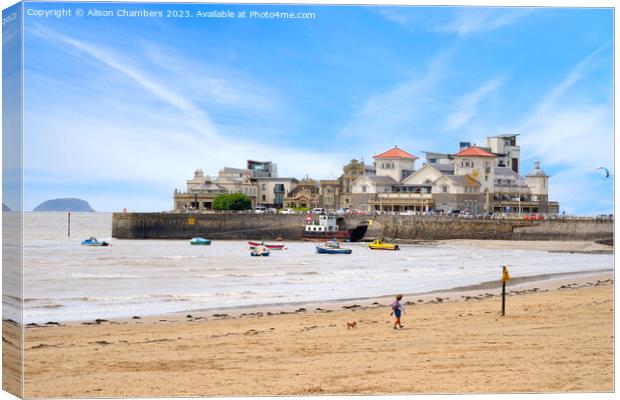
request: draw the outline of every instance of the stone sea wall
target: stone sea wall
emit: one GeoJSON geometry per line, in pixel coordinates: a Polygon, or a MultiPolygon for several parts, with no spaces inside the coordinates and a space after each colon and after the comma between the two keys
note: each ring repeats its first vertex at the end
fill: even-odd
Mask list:
{"type": "MultiPolygon", "coordinates": [[[[361,222],[367,220],[372,221],[364,240],[382,237],[389,239],[415,240],[480,239],[529,240],[609,240],[613,238],[613,221],[580,220],[524,221],[407,216],[393,215],[367,216],[343,216],[340,222],[344,228],[352,228],[361,222]]],[[[211,239],[242,240],[272,240],[278,237],[288,240],[300,240],[307,215],[241,214],[193,214],[171,213],[114,213],[113,218],[112,237],[120,239],[189,239],[196,236],[202,236],[211,239]]]]}

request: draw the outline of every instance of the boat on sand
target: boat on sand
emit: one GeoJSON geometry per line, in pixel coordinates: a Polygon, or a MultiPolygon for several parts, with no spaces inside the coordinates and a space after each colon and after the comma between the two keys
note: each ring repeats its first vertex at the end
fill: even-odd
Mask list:
{"type": "Polygon", "coordinates": [[[368,247],[373,250],[400,250],[399,246],[398,244],[388,243],[383,242],[383,239],[377,239],[372,242],[372,243],[368,244],[368,247]]]}
{"type": "Polygon", "coordinates": [[[346,248],[342,248],[336,240],[326,242],[321,245],[316,246],[316,250],[317,254],[351,254],[353,250],[346,248]]]}
{"type": "Polygon", "coordinates": [[[257,242],[249,241],[248,243],[250,246],[250,248],[255,248],[262,245],[263,246],[270,250],[282,250],[286,247],[285,246],[284,244],[276,244],[278,245],[272,244],[266,244],[262,242],[257,242]]]}
{"type": "Polygon", "coordinates": [[[95,237],[89,237],[91,238],[85,240],[81,242],[81,245],[86,246],[98,247],[109,246],[109,243],[108,243],[104,241],[99,242],[95,237]]]}
{"type": "Polygon", "coordinates": [[[201,237],[196,237],[190,240],[190,242],[191,245],[210,245],[212,241],[201,237]]]}
{"type": "Polygon", "coordinates": [[[250,256],[257,257],[261,256],[265,257],[270,255],[270,250],[266,247],[264,245],[260,245],[253,248],[250,254],[250,256]]]}

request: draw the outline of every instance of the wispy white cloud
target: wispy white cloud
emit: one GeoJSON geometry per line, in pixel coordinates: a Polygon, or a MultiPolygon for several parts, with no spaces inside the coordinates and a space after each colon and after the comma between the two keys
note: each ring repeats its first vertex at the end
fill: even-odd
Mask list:
{"type": "Polygon", "coordinates": [[[609,44],[604,44],[585,57],[576,64],[559,84],[550,91],[539,104],[533,118],[538,118],[543,116],[551,110],[566,92],[570,90],[573,86],[586,77],[593,64],[600,55],[605,49],[609,48],[609,44]]]}
{"type": "Polygon", "coordinates": [[[209,64],[188,58],[176,49],[171,47],[166,47],[162,44],[143,41],[142,49],[146,58],[160,70],[164,72],[163,76],[172,77],[168,83],[177,87],[181,87],[184,93],[200,104],[209,104],[219,106],[226,106],[247,112],[270,113],[282,111],[284,101],[280,100],[280,96],[276,91],[238,70],[219,68],[209,64]],[[191,81],[185,78],[183,77],[191,77],[191,81]],[[175,62],[170,62],[171,58],[175,62]]]}
{"type": "Polygon", "coordinates": [[[606,179],[594,171],[581,168],[568,168],[550,177],[549,186],[549,196],[550,200],[560,200],[560,206],[562,210],[568,214],[584,214],[584,209],[588,215],[605,214],[609,214],[614,212],[613,196],[612,190],[613,186],[612,178],[606,179]]]}
{"type": "Polygon", "coordinates": [[[216,133],[215,128],[208,115],[196,105],[186,98],[167,87],[159,83],[137,68],[131,66],[127,63],[122,61],[110,52],[102,49],[96,46],[60,33],[42,26],[39,26],[31,31],[41,38],[60,46],[67,46],[84,54],[123,74],[145,90],[173,107],[182,113],[191,120],[198,131],[207,138],[213,138],[216,133]]]}
{"type": "Polygon", "coordinates": [[[405,11],[406,9],[402,7],[397,8],[380,8],[376,11],[382,16],[406,29],[412,28],[413,20],[412,16],[409,12],[405,11]]]}
{"type": "Polygon", "coordinates": [[[523,154],[524,161],[542,160],[544,169],[551,168],[560,172],[551,175],[550,184],[550,199],[559,200],[567,212],[581,212],[585,210],[598,210],[603,213],[608,212],[614,207],[608,204],[612,197],[611,180],[603,180],[595,169],[603,165],[613,172],[614,167],[613,136],[613,108],[611,100],[611,84],[608,94],[599,93],[595,96],[576,90],[589,76],[596,72],[596,68],[606,61],[601,52],[608,46],[603,46],[583,58],[567,73],[563,79],[543,96],[530,115],[519,124],[517,130],[522,133],[520,144],[527,152],[523,154]]]}
{"type": "Polygon", "coordinates": [[[465,8],[456,12],[455,18],[447,22],[437,24],[434,28],[435,31],[445,33],[455,33],[461,36],[481,32],[491,31],[514,23],[525,16],[536,10],[532,8],[497,8],[465,8]]]}
{"type": "Polygon", "coordinates": [[[494,91],[502,85],[504,79],[501,77],[497,77],[486,82],[474,90],[462,96],[456,101],[453,112],[449,114],[444,123],[445,129],[450,130],[461,128],[471,120],[476,114],[479,103],[483,101],[487,95],[494,91]]]}
{"type": "MultiPolygon", "coordinates": [[[[355,138],[361,141],[379,137],[391,143],[395,140],[402,144],[404,140],[408,140],[417,147],[430,145],[433,139],[424,136],[424,131],[413,137],[415,127],[419,125],[419,120],[428,117],[431,111],[437,107],[436,89],[444,81],[452,50],[440,54],[431,60],[423,71],[410,78],[396,84],[385,91],[369,95],[359,106],[354,107],[348,122],[341,130],[339,136],[343,138],[355,138]]],[[[375,152],[377,146],[373,144],[375,152]]]]}
{"type": "MultiPolygon", "coordinates": [[[[211,120],[204,104],[236,104],[246,102],[244,88],[221,77],[205,77],[205,72],[194,68],[174,72],[145,67],[144,60],[125,54],[111,51],[101,46],[47,29],[37,28],[33,33],[79,59],[77,64],[86,76],[91,75],[95,67],[110,81],[85,82],[89,98],[85,98],[85,90],[73,90],[72,81],[61,80],[43,70],[29,70],[30,94],[27,104],[29,115],[38,115],[27,120],[26,150],[27,166],[26,176],[28,185],[55,185],[63,187],[72,182],[88,189],[91,197],[98,185],[113,187],[114,183],[166,188],[170,197],[174,187],[182,189],[195,168],[203,168],[206,173],[214,175],[224,166],[243,167],[246,159],[263,159],[277,161],[281,175],[300,177],[309,173],[319,180],[340,169],[347,156],[337,152],[293,147],[266,141],[245,131],[245,136],[229,134],[248,130],[244,124],[234,125],[234,118],[229,118],[224,128],[211,120]],[[170,83],[179,82],[177,73],[185,73],[183,81],[196,82],[203,88],[210,84],[212,102],[205,99],[197,101],[192,98],[199,88],[178,87],[170,83]],[[49,96],[63,97],[62,104],[49,101],[49,96]]],[[[122,191],[111,193],[106,192],[106,204],[102,209],[116,209],[118,204],[127,204],[122,191]]],[[[255,100],[271,97],[272,90],[260,93],[261,85],[251,87],[255,100]]],[[[146,196],[141,207],[135,198],[130,206],[134,210],[152,203],[146,196]]]]}
{"type": "MultiPolygon", "coordinates": [[[[518,130],[524,132],[522,144],[533,148],[530,157],[539,157],[544,155],[547,161],[554,164],[574,165],[579,164],[584,166],[604,163],[609,164],[613,162],[612,144],[613,140],[613,113],[611,102],[597,97],[593,98],[585,95],[571,96],[570,92],[588,76],[595,69],[597,58],[608,45],[604,45],[581,59],[566,75],[562,80],[547,93],[537,105],[531,115],[523,120],[518,130]],[[563,151],[557,150],[560,144],[563,151]]],[[[611,86],[607,95],[611,96],[611,86]]]]}

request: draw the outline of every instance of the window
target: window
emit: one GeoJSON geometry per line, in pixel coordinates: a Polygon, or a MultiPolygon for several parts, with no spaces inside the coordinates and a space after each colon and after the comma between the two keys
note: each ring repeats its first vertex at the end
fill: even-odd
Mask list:
{"type": "Polygon", "coordinates": [[[263,194],[262,196],[262,200],[263,202],[266,201],[266,195],[263,194]]]}
{"type": "Polygon", "coordinates": [[[266,189],[266,185],[264,182],[261,186],[261,190],[265,191],[266,189]]]}
{"type": "Polygon", "coordinates": [[[362,192],[365,193],[367,192],[367,187],[366,185],[362,185],[362,192]]]}
{"type": "Polygon", "coordinates": [[[442,191],[443,193],[447,193],[448,191],[448,187],[447,185],[443,185],[442,187],[442,191]]]}
{"type": "Polygon", "coordinates": [[[432,185],[432,181],[430,179],[426,179],[423,183],[425,184],[423,185],[432,185]]]}

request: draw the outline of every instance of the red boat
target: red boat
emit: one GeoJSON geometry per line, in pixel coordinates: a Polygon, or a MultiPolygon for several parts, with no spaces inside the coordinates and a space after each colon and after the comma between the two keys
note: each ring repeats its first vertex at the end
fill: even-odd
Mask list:
{"type": "Polygon", "coordinates": [[[251,246],[249,247],[256,247],[262,245],[269,249],[270,250],[282,250],[286,247],[285,246],[284,244],[280,245],[273,245],[265,244],[257,242],[250,241],[247,243],[251,246]]]}

